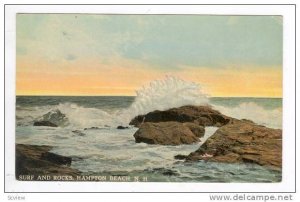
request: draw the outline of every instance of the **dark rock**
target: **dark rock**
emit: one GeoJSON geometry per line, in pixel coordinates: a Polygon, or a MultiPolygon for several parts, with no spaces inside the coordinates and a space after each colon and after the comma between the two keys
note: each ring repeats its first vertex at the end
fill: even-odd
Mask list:
{"type": "Polygon", "coordinates": [[[33,125],[36,126],[42,126],[55,127],[59,127],[57,125],[49,121],[35,121],[33,125]]]}
{"type": "Polygon", "coordinates": [[[72,161],[72,158],[63,156],[56,154],[48,152],[44,153],[41,154],[41,159],[54,163],[60,165],[66,165],[70,166],[72,161]]]}
{"type": "Polygon", "coordinates": [[[182,155],[180,154],[173,157],[176,159],[181,160],[185,160],[187,157],[187,155],[182,155]]]}
{"type": "Polygon", "coordinates": [[[248,163],[253,163],[278,169],[281,169],[282,163],[282,130],[268,128],[254,123],[253,121],[245,119],[240,120],[226,116],[208,106],[182,106],[184,107],[174,108],[163,111],[154,111],[144,115],[140,115],[131,120],[130,124],[140,128],[134,135],[136,142],[144,142],[150,144],[175,145],[184,144],[190,144],[199,141],[199,137],[203,136],[205,131],[203,126],[213,126],[220,127],[197,151],[193,152],[187,156],[181,155],[176,155],[174,159],[184,159],[188,162],[201,160],[231,163],[243,162],[248,163]]]}
{"type": "Polygon", "coordinates": [[[136,142],[138,143],[142,142],[150,144],[172,145],[189,144],[199,142],[199,138],[191,131],[189,127],[182,123],[176,122],[166,122],[154,123],[146,122],[141,125],[139,129],[134,135],[136,142]]]}
{"type": "Polygon", "coordinates": [[[59,176],[71,176],[75,177],[81,174],[78,170],[73,169],[68,166],[72,163],[72,158],[66,157],[49,152],[53,148],[49,146],[26,145],[22,144],[16,144],[16,179],[20,175],[32,175],[34,176],[33,180],[37,180],[38,175],[59,176]]]}
{"type": "Polygon", "coordinates": [[[282,130],[278,129],[273,129],[258,125],[248,120],[235,120],[232,124],[228,124],[220,128],[196,151],[188,155],[187,160],[192,161],[203,160],[232,163],[241,162],[252,163],[274,167],[281,168],[282,162],[282,130]]]}
{"type": "Polygon", "coordinates": [[[129,127],[122,126],[118,126],[117,129],[128,129],[129,127]]]}
{"type": "MultiPolygon", "coordinates": [[[[40,118],[34,122],[34,125],[37,126],[36,124],[48,124],[50,124],[45,126],[48,126],[54,125],[56,126],[54,127],[61,126],[65,126],[69,124],[68,119],[65,114],[61,113],[60,110],[56,109],[57,110],[52,110],[45,114],[40,118]]],[[[40,126],[42,125],[38,125],[40,126]]]]}
{"type": "Polygon", "coordinates": [[[179,174],[175,171],[168,169],[163,172],[162,173],[163,175],[168,176],[178,176],[179,174]]]}
{"type": "Polygon", "coordinates": [[[91,127],[89,128],[84,128],[84,130],[97,130],[102,128],[96,127],[91,127]]]}
{"type": "Polygon", "coordinates": [[[227,124],[232,121],[233,118],[228,117],[213,109],[209,106],[181,106],[183,107],[168,109],[170,110],[161,111],[157,110],[152,112],[150,112],[145,115],[140,115],[131,120],[129,124],[138,127],[143,123],[150,122],[155,122],[153,123],[161,122],[165,122],[174,121],[183,123],[186,122],[192,122],[198,125],[207,126],[222,126],[227,124]]]}
{"type": "Polygon", "coordinates": [[[182,124],[187,127],[192,131],[194,135],[200,138],[204,136],[205,132],[205,128],[203,126],[199,125],[198,125],[194,123],[187,122],[187,123],[182,124]]]}
{"type": "Polygon", "coordinates": [[[169,176],[179,176],[178,172],[174,170],[170,169],[162,168],[154,168],[150,170],[145,170],[148,171],[155,173],[161,173],[162,175],[169,176]]]}

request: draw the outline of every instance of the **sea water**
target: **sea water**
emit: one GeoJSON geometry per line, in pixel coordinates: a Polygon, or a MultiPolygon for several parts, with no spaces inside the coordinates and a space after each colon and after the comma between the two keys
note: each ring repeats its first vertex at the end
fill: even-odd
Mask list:
{"type": "Polygon", "coordinates": [[[51,152],[72,157],[72,167],[79,170],[87,175],[105,175],[146,176],[149,181],[176,182],[276,182],[281,181],[281,172],[257,165],[251,164],[231,164],[199,161],[195,162],[186,162],[174,159],[174,156],[179,154],[186,155],[198,149],[218,128],[214,127],[206,127],[204,136],[199,143],[188,145],[171,146],[155,145],[150,145],[143,143],[136,143],[133,135],[138,129],[128,125],[129,121],[137,115],[146,113],[155,110],[163,110],[173,107],[177,107],[190,104],[195,105],[209,105],[226,115],[241,119],[249,119],[259,124],[274,128],[281,128],[282,118],[282,98],[243,98],[209,97],[200,91],[198,84],[170,78],[163,81],[155,81],[148,86],[142,88],[137,92],[137,96],[16,96],[16,143],[54,146],[51,152]],[[33,122],[52,110],[58,110],[65,114],[68,121],[67,125],[60,127],[33,126],[33,122]],[[128,126],[128,129],[117,129],[118,125],[128,126]],[[80,133],[73,132],[78,130],[80,133]]]}

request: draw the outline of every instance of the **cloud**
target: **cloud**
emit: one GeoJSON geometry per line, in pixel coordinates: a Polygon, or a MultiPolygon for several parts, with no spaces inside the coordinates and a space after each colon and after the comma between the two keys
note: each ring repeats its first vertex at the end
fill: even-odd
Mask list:
{"type": "Polygon", "coordinates": [[[65,14],[23,14],[17,16],[17,46],[19,50],[18,54],[22,54],[22,49],[27,50],[27,54],[33,57],[40,57],[51,61],[74,60],[78,56],[85,58],[98,58],[103,61],[108,61],[116,56],[138,61],[154,68],[174,69],[184,65],[191,66],[198,66],[221,67],[225,64],[235,64],[278,65],[282,63],[282,25],[277,22],[281,19],[276,16],[212,16],[190,15],[105,15],[65,14]]]}

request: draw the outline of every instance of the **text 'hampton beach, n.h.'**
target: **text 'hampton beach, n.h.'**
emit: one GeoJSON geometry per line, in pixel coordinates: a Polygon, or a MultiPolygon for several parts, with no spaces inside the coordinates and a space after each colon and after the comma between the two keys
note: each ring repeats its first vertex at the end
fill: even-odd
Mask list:
{"type": "Polygon", "coordinates": [[[145,176],[125,176],[111,175],[105,176],[107,175],[81,175],[77,176],[65,175],[64,176],[58,175],[57,176],[53,175],[19,175],[17,180],[24,181],[98,181],[117,182],[147,182],[149,177],[145,176]]]}

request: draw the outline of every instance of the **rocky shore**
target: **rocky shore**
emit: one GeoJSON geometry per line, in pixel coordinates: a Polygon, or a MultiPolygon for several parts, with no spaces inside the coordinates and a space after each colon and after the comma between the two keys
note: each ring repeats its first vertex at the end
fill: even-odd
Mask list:
{"type": "Polygon", "coordinates": [[[224,115],[208,106],[182,106],[184,107],[174,108],[164,111],[154,111],[144,115],[140,115],[131,120],[130,124],[139,128],[134,137],[137,143],[143,142],[150,144],[172,145],[187,144],[191,144],[199,141],[199,137],[204,136],[205,126],[214,126],[219,128],[211,137],[207,139],[205,143],[201,145],[199,149],[186,156],[179,154],[174,157],[177,159],[184,159],[187,161],[197,161],[201,160],[228,163],[253,163],[274,168],[275,169],[281,169],[282,163],[282,129],[274,129],[259,125],[249,120],[244,119],[240,120],[224,115]]]}
{"type": "Polygon", "coordinates": [[[140,123],[148,122],[155,123],[160,122],[164,122],[173,121],[183,123],[192,122],[198,125],[205,126],[217,126],[217,127],[225,125],[231,122],[233,118],[227,116],[222,114],[218,111],[213,109],[209,106],[183,106],[181,107],[168,109],[170,110],[163,111],[155,110],[157,111],[150,112],[145,115],[141,115],[137,116],[131,120],[129,124],[138,127],[142,124],[140,123]]]}
{"type": "Polygon", "coordinates": [[[265,166],[269,166],[279,168],[282,166],[282,131],[278,129],[273,129],[262,126],[246,121],[236,121],[235,123],[229,124],[219,128],[197,151],[193,152],[187,156],[186,160],[191,161],[203,160],[230,163],[241,162],[250,163],[254,163],[265,166]]]}
{"type": "Polygon", "coordinates": [[[174,122],[168,121],[170,122],[166,122],[152,123],[148,122],[141,124],[139,129],[134,135],[137,143],[144,142],[150,144],[172,145],[189,144],[199,142],[199,138],[203,136],[205,131],[204,127],[193,123],[182,123],[174,122]]]}
{"type": "Polygon", "coordinates": [[[37,176],[72,176],[74,177],[80,175],[80,171],[70,168],[72,162],[72,158],[59,155],[49,152],[53,148],[50,146],[40,146],[34,145],[16,144],[16,178],[19,179],[19,176],[32,176],[32,180],[37,180],[37,176]]]}
{"type": "MultiPolygon", "coordinates": [[[[215,133],[211,136],[195,151],[185,156],[179,152],[174,158],[179,160],[183,160],[187,162],[200,161],[230,163],[250,163],[270,167],[275,170],[281,170],[282,164],[282,130],[269,128],[244,119],[240,120],[223,114],[209,106],[184,106],[163,111],[157,110],[146,114],[137,116],[130,121],[130,125],[133,125],[139,129],[134,133],[135,143],[142,143],[164,145],[170,145],[193,144],[198,143],[205,133],[205,127],[209,126],[218,127],[215,133]]],[[[55,154],[51,152],[52,146],[44,146],[16,144],[16,175],[17,179],[21,176],[33,176],[32,180],[37,180],[37,176],[73,176],[71,179],[84,180],[77,176],[82,176],[81,172],[70,167],[72,163],[72,158],[55,154]]],[[[34,123],[34,126],[50,126],[55,127],[64,126],[68,120],[65,115],[56,110],[46,114],[39,120],[34,123]]],[[[99,129],[95,127],[79,130],[73,130],[74,135],[81,136],[87,136],[83,131],[97,129],[99,129]]],[[[129,127],[123,126],[118,126],[117,129],[126,129],[129,127]]]]}

